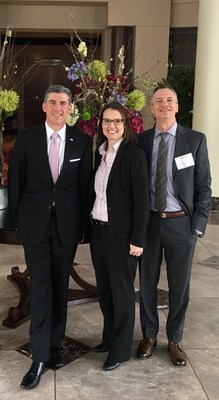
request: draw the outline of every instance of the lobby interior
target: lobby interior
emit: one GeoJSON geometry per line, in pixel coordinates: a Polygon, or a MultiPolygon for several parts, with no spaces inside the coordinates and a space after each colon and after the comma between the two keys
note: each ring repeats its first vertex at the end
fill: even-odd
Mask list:
{"type": "MultiPolygon", "coordinates": [[[[163,264],[159,286],[159,310],[160,328],[157,347],[152,357],[147,360],[140,360],[136,358],[136,349],[139,342],[142,338],[139,320],[139,307],[138,296],[139,280],[137,275],[135,284],[136,288],[136,319],[133,344],[133,352],[130,361],[121,364],[119,368],[110,372],[104,372],[102,368],[106,355],[92,352],[92,348],[101,342],[102,318],[97,300],[84,303],[69,302],[66,335],[63,348],[66,366],[56,371],[49,370],[42,376],[39,386],[30,392],[19,388],[22,378],[31,363],[28,353],[29,320],[12,329],[1,324],[7,317],[10,307],[17,307],[20,301],[19,290],[6,276],[10,276],[12,267],[18,266],[21,273],[26,269],[24,261],[22,246],[11,244],[0,244],[0,317],[1,321],[0,332],[0,372],[1,400],[23,400],[27,399],[54,400],[96,400],[100,399],[109,400],[131,399],[140,400],[146,399],[155,400],[218,400],[219,392],[219,313],[219,249],[218,245],[219,233],[219,216],[218,211],[211,211],[205,236],[197,242],[193,263],[190,299],[182,344],[188,356],[188,362],[186,367],[175,367],[171,362],[167,349],[167,341],[165,331],[165,325],[168,312],[167,289],[165,266],[163,264]]],[[[89,250],[89,246],[85,244],[78,247],[75,270],[82,279],[94,285],[95,281],[89,250]]],[[[71,277],[68,288],[77,290],[81,289],[71,277]]]]}
{"type": "MultiPolygon", "coordinates": [[[[104,372],[102,368],[106,355],[93,353],[91,348],[100,343],[102,330],[102,317],[97,299],[87,302],[69,302],[66,335],[63,347],[66,366],[55,372],[50,369],[41,379],[39,386],[30,392],[19,388],[21,380],[31,364],[28,348],[29,332],[29,319],[12,328],[2,324],[13,309],[17,307],[20,301],[20,290],[7,278],[11,276],[11,269],[17,266],[22,274],[26,269],[22,246],[0,242],[0,400],[89,400],[121,400],[125,399],[144,400],[219,400],[219,252],[219,216],[218,197],[215,197],[215,209],[211,211],[205,236],[198,240],[193,261],[190,299],[182,344],[188,357],[187,367],[178,368],[172,364],[167,349],[167,341],[165,327],[168,311],[167,286],[165,264],[163,264],[160,278],[158,299],[160,327],[157,346],[152,357],[147,360],[140,360],[136,358],[137,345],[142,338],[139,317],[139,276],[136,277],[136,318],[133,343],[132,358],[114,371],[104,372]]],[[[135,27],[135,50],[134,59],[136,71],[146,71],[156,64],[156,60],[168,60],[169,38],[171,37],[172,55],[176,54],[174,44],[176,39],[178,54],[194,63],[192,49],[196,44],[198,22],[202,40],[199,49],[201,55],[196,98],[196,127],[210,136],[209,140],[214,186],[214,196],[217,195],[218,175],[218,162],[216,140],[218,122],[217,107],[213,109],[209,97],[217,102],[215,87],[218,77],[218,67],[219,58],[215,56],[219,34],[217,21],[219,8],[216,0],[164,0],[138,0],[127,5],[127,0],[112,0],[66,1],[44,0],[38,2],[31,0],[5,0],[0,3],[1,27],[12,26],[17,35],[18,48],[30,37],[33,41],[25,50],[28,56],[38,59],[38,48],[34,36],[48,44],[48,38],[59,37],[66,38],[66,15],[74,15],[79,31],[103,31],[101,53],[103,59],[107,59],[111,56],[110,47],[112,31],[125,26],[135,27]],[[202,18],[198,18],[199,3],[202,3],[202,18]],[[179,32],[183,39],[183,47],[179,46],[179,32]],[[208,64],[206,60],[215,60],[208,64]],[[169,31],[175,34],[169,36],[169,31]]],[[[65,45],[49,42],[49,47],[43,47],[41,42],[40,58],[45,58],[41,78],[31,80],[24,97],[32,98],[26,106],[25,124],[36,123],[41,104],[36,96],[48,86],[54,69],[59,72],[58,79],[63,79],[63,71],[59,68],[69,56],[65,45]],[[30,112],[30,102],[33,106],[30,112]]],[[[79,245],[75,260],[77,264],[75,268],[81,278],[95,286],[95,280],[88,245],[79,245]]],[[[165,76],[167,64],[162,62],[151,73],[156,79],[165,76]]],[[[69,285],[70,290],[81,290],[71,277],[69,285]]],[[[19,129],[24,123],[23,110],[17,121],[19,129]]],[[[144,117],[148,124],[151,120],[146,111],[144,117]]]]}

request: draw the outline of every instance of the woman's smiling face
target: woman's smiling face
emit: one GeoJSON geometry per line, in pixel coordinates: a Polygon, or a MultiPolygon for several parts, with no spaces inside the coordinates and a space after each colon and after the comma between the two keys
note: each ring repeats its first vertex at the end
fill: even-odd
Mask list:
{"type": "Polygon", "coordinates": [[[102,124],[102,128],[104,136],[106,137],[109,143],[113,145],[117,142],[123,137],[124,133],[124,122],[121,113],[117,110],[109,108],[108,109],[104,111],[103,115],[102,124]]]}

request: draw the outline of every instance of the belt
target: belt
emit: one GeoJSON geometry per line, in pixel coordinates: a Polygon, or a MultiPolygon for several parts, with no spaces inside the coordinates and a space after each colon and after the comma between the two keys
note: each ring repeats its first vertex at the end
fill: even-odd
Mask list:
{"type": "Polygon", "coordinates": [[[166,219],[167,218],[172,218],[179,217],[187,215],[186,212],[182,211],[168,212],[161,212],[153,210],[150,210],[150,214],[153,215],[158,216],[158,217],[166,219]]]}
{"type": "Polygon", "coordinates": [[[110,225],[108,224],[110,223],[106,222],[100,220],[94,219],[92,217],[92,222],[95,226],[96,225],[107,227],[110,225]]]}

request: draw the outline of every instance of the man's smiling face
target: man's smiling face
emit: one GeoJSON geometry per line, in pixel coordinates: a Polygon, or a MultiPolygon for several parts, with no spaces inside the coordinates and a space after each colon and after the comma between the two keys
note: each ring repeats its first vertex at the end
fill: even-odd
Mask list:
{"type": "Polygon", "coordinates": [[[176,95],[171,89],[167,88],[162,88],[164,89],[158,89],[154,94],[152,98],[151,107],[151,111],[154,115],[156,119],[156,120],[165,121],[165,120],[170,121],[175,121],[175,116],[179,109],[177,97],[176,95]]]}
{"type": "Polygon", "coordinates": [[[46,120],[49,126],[56,131],[60,130],[64,125],[66,121],[66,118],[68,114],[71,110],[71,104],[69,103],[69,99],[66,93],[56,93],[51,92],[48,95],[47,101],[43,102],[42,108],[43,110],[46,114],[46,120]]]}

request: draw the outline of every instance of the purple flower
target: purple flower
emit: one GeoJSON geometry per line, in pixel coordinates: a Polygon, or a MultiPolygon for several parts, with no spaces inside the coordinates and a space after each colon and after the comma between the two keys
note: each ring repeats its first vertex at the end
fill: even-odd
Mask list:
{"type": "Polygon", "coordinates": [[[67,78],[72,81],[74,81],[81,77],[83,74],[87,72],[87,67],[84,61],[77,62],[79,63],[74,64],[69,68],[67,78]]]}
{"type": "Polygon", "coordinates": [[[114,90],[113,89],[112,94],[113,100],[118,102],[119,103],[123,106],[125,105],[125,100],[124,96],[118,93],[114,90]]]}

